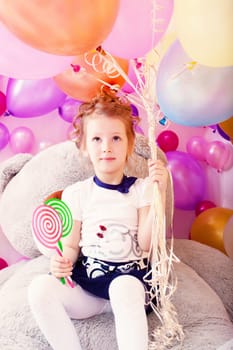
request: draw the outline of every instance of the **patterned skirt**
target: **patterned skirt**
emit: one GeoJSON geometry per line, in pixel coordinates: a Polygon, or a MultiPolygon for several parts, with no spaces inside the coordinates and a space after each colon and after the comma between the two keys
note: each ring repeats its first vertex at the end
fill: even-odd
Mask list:
{"type": "MultiPolygon", "coordinates": [[[[112,281],[117,277],[124,275],[130,275],[135,277],[140,280],[143,284],[145,289],[145,296],[146,294],[145,302],[148,306],[147,308],[147,312],[151,311],[149,305],[152,300],[148,300],[148,298],[151,299],[151,288],[147,282],[145,282],[144,278],[150,270],[150,264],[148,264],[147,258],[131,261],[126,263],[124,262],[109,262],[101,260],[94,258],[82,256],[76,263],[74,267],[72,275],[72,279],[85,290],[94,295],[101,298],[105,299],[109,299],[109,287],[112,281]]],[[[155,298],[153,298],[153,304],[157,304],[155,298]]]]}

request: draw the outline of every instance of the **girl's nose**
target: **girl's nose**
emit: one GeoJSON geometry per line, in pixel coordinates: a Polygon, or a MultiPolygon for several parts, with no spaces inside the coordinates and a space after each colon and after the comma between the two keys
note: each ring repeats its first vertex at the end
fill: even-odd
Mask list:
{"type": "Polygon", "coordinates": [[[102,143],[102,148],[104,153],[108,153],[111,152],[111,147],[109,142],[107,141],[106,141],[102,143]]]}

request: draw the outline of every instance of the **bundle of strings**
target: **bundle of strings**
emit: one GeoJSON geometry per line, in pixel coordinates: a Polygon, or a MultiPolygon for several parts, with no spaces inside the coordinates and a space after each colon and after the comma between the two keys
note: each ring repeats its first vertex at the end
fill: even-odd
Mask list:
{"type": "MultiPolygon", "coordinates": [[[[172,302],[172,296],[176,289],[177,285],[177,281],[173,269],[173,262],[179,262],[173,252],[173,236],[171,239],[171,245],[168,250],[166,240],[166,222],[170,222],[172,230],[174,200],[173,191],[172,194],[170,209],[166,214],[170,216],[166,221],[165,210],[159,189],[157,184],[154,184],[154,200],[152,204],[154,211],[151,242],[149,255],[150,257],[151,269],[145,277],[151,288],[150,301],[155,295],[156,299],[156,306],[151,300],[150,305],[160,321],[160,326],[153,331],[152,338],[149,345],[149,349],[154,349],[161,350],[172,345],[176,341],[182,342],[184,336],[182,328],[178,321],[176,310],[172,302]]],[[[143,104],[147,113],[148,121],[148,137],[151,153],[151,158],[157,160],[157,149],[155,143],[156,113],[160,113],[155,109],[156,103],[155,99],[156,94],[155,90],[156,82],[156,70],[154,65],[146,63],[144,67],[144,71],[145,83],[142,95],[143,104]]],[[[172,178],[169,171],[169,184],[172,189],[172,178]]]]}

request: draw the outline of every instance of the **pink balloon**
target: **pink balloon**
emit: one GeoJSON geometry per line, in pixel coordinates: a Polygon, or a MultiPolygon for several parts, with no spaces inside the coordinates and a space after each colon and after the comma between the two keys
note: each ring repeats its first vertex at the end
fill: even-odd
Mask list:
{"type": "Polygon", "coordinates": [[[60,105],[58,111],[61,118],[67,122],[71,123],[74,117],[78,114],[79,108],[79,107],[82,102],[79,101],[72,98],[68,98],[62,103],[64,104],[60,105]]]}
{"type": "MultiPolygon", "coordinates": [[[[137,60],[131,60],[133,59],[129,60],[128,77],[130,81],[136,89],[137,88],[138,88],[139,83],[137,73],[144,84],[145,79],[140,71],[140,63],[138,62],[134,62],[137,60]]],[[[132,93],[135,91],[133,87],[126,81],[122,87],[122,88],[120,89],[126,93],[132,93]]]]}
{"type": "Polygon", "coordinates": [[[173,0],[159,0],[155,1],[141,0],[120,0],[120,7],[117,18],[109,35],[102,45],[103,49],[111,53],[112,55],[127,59],[141,57],[155,47],[166,31],[173,11],[173,0]]]}
{"type": "Polygon", "coordinates": [[[179,143],[179,139],[176,133],[171,130],[166,130],[164,131],[163,131],[158,135],[156,140],[159,147],[165,152],[171,151],[175,151],[177,148],[179,143]]]}
{"type": "Polygon", "coordinates": [[[216,207],[216,206],[213,202],[206,200],[204,200],[200,202],[196,205],[195,210],[195,212],[196,216],[197,216],[204,211],[211,208],[216,207]]]}
{"type": "Polygon", "coordinates": [[[186,149],[188,153],[192,155],[195,159],[203,161],[204,159],[205,161],[205,147],[207,143],[202,137],[198,136],[192,136],[188,141],[186,145],[186,149]]]}
{"type": "Polygon", "coordinates": [[[3,115],[6,110],[6,96],[1,90],[0,92],[0,115],[3,115]]]}
{"type": "Polygon", "coordinates": [[[48,79],[32,80],[25,80],[9,79],[6,92],[7,100],[7,108],[10,113],[14,116],[24,118],[29,118],[39,116],[46,114],[59,107],[65,100],[66,94],[62,92],[52,78],[46,78],[48,79]]]}
{"type": "Polygon", "coordinates": [[[30,129],[26,127],[18,127],[13,130],[10,136],[10,146],[13,153],[29,153],[31,152],[35,142],[34,135],[31,129],[30,129]]]}
{"type": "Polygon", "coordinates": [[[231,168],[233,165],[233,148],[231,144],[224,143],[220,141],[214,141],[206,144],[205,149],[205,158],[208,164],[214,168],[215,168],[220,172],[223,170],[227,170],[231,168]]]}
{"type": "Polygon", "coordinates": [[[141,135],[144,135],[144,132],[142,128],[138,125],[137,124],[134,128],[135,132],[141,135]]]}
{"type": "Polygon", "coordinates": [[[2,150],[8,143],[10,138],[10,134],[8,128],[2,123],[0,123],[0,150],[2,150]]]}
{"type": "Polygon", "coordinates": [[[41,151],[51,146],[52,144],[51,142],[47,140],[42,140],[44,141],[40,141],[38,145],[39,152],[40,151],[41,151]]]}
{"type": "Polygon", "coordinates": [[[187,210],[194,210],[197,204],[204,199],[205,193],[205,189],[206,179],[204,171],[200,164],[190,155],[188,153],[177,151],[166,152],[166,156],[168,161],[168,167],[171,171],[174,187],[174,195],[175,207],[180,209],[187,210]]]}
{"type": "Polygon", "coordinates": [[[0,53],[1,51],[0,60],[0,74],[4,75],[8,77],[20,79],[39,79],[46,78],[54,76],[67,69],[75,57],[71,56],[59,56],[46,53],[33,48],[26,44],[22,42],[16,37],[0,22],[0,53]]]}

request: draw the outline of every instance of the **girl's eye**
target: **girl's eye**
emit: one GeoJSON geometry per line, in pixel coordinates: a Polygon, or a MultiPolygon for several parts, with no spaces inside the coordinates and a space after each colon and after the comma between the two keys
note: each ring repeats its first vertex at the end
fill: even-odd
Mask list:
{"type": "Polygon", "coordinates": [[[113,141],[120,141],[121,140],[120,136],[114,136],[113,139],[113,141]]]}
{"type": "Polygon", "coordinates": [[[93,137],[92,141],[97,142],[99,142],[101,140],[100,137],[93,137]]]}

